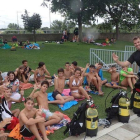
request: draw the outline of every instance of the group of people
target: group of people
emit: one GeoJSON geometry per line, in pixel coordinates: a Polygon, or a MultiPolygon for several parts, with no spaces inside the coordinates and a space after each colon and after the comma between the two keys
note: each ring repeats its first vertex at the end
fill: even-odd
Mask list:
{"type": "Polygon", "coordinates": [[[132,64],[135,60],[139,67],[140,65],[140,59],[139,55],[140,45],[140,38],[138,37],[133,38],[134,44],[137,49],[137,51],[132,54],[128,60],[124,62],[120,62],[118,56],[113,53],[112,57],[116,63],[122,66],[120,73],[116,72],[116,66],[112,66],[107,70],[111,75],[111,79],[109,83],[107,79],[103,78],[102,63],[96,63],[95,65],[91,64],[92,65],[86,64],[85,68],[78,66],[77,62],[73,61],[70,65],[69,61],[65,63],[65,68],[59,68],[56,75],[51,76],[44,62],[39,62],[36,70],[31,69],[28,65],[28,60],[22,60],[22,65],[15,69],[15,71],[9,71],[5,77],[1,72],[0,82],[0,137],[5,138],[8,134],[3,132],[6,130],[12,130],[19,122],[20,126],[20,133],[26,140],[26,137],[35,137],[40,140],[45,139],[43,140],[48,140],[47,135],[46,137],[45,127],[50,128],[50,125],[60,123],[64,116],[60,114],[52,113],[49,109],[48,104],[58,104],[62,106],[67,102],[76,99],[83,99],[92,100],[90,95],[87,93],[90,91],[98,92],[98,95],[104,96],[104,92],[102,91],[102,87],[105,83],[105,86],[115,88],[121,88],[125,90],[127,89],[127,86],[130,86],[132,92],[135,83],[138,78],[133,72],[133,68],[128,68],[128,65],[132,64]],[[47,96],[47,89],[54,84],[54,89],[52,95],[55,101],[48,101],[47,96]],[[24,101],[24,109],[20,111],[19,109],[11,110],[12,103],[18,103],[24,101]],[[69,86],[70,90],[69,96],[63,96],[62,93],[65,87],[65,85],[69,86]],[[25,100],[24,95],[24,91],[29,88],[33,88],[33,90],[29,96],[25,100]],[[38,109],[34,108],[34,98],[37,101],[38,109]],[[28,81],[33,81],[36,83],[33,85],[28,81]],[[87,88],[83,87],[83,84],[87,84],[87,88]],[[40,132],[42,133],[42,137],[40,136],[40,132]],[[33,73],[31,76],[31,72],[33,73]]]}

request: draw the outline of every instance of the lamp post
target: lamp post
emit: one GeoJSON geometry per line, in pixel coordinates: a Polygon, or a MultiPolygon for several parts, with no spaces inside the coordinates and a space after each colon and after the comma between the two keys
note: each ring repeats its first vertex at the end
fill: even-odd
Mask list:
{"type": "Polygon", "coordinates": [[[21,11],[17,11],[17,27],[18,25],[17,30],[19,29],[19,24],[18,17],[18,13],[21,13],[21,11]]]}
{"type": "Polygon", "coordinates": [[[49,4],[49,14],[50,26],[51,29],[51,16],[50,9],[51,11],[50,6],[52,4],[49,4]]]}

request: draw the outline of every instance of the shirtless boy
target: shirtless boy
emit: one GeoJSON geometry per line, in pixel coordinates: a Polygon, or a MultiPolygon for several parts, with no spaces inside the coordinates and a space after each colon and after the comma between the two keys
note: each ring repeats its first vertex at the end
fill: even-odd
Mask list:
{"type": "Polygon", "coordinates": [[[64,70],[65,69],[62,68],[58,69],[58,78],[55,74],[54,76],[55,76],[54,82],[55,90],[52,95],[55,100],[56,101],[48,101],[48,103],[54,103],[62,105],[66,102],[67,102],[75,99],[74,98],[73,96],[63,96],[61,95],[64,89],[65,83],[64,70]]]}
{"type": "Polygon", "coordinates": [[[39,106],[46,115],[46,118],[47,122],[45,122],[45,126],[50,126],[50,125],[59,123],[63,118],[63,115],[59,114],[56,114],[49,111],[48,104],[47,94],[46,92],[49,86],[49,85],[48,81],[44,81],[41,83],[41,87],[39,91],[35,92],[38,88],[38,86],[35,86],[34,89],[30,95],[30,97],[38,99],[37,100],[37,102],[39,106]]]}
{"type": "Polygon", "coordinates": [[[127,90],[127,88],[122,86],[119,86],[119,74],[120,73],[116,72],[116,66],[114,65],[109,69],[108,70],[108,71],[111,75],[111,82],[110,83],[106,83],[105,86],[115,88],[120,88],[126,90],[127,90]]]}
{"type": "Polygon", "coordinates": [[[45,121],[44,117],[38,116],[37,115],[38,110],[35,108],[34,107],[34,102],[32,98],[28,97],[25,100],[24,104],[25,108],[21,111],[19,116],[20,128],[20,134],[24,136],[22,137],[31,137],[35,136],[37,139],[37,140],[48,140],[47,136],[46,135],[45,125],[45,121]],[[39,134],[38,129],[39,128],[42,134],[43,138],[44,139],[42,139],[40,135],[39,134]],[[38,128],[37,127],[38,126],[38,128]]]}
{"type": "Polygon", "coordinates": [[[71,69],[70,68],[70,64],[71,63],[67,62],[65,64],[64,74],[65,78],[65,86],[66,84],[69,85],[69,80],[72,75],[73,75],[74,71],[71,69]]]}
{"type": "Polygon", "coordinates": [[[95,69],[95,66],[93,65],[88,66],[90,65],[88,64],[87,64],[82,74],[82,76],[86,76],[87,77],[88,85],[92,87],[94,84],[97,89],[99,94],[97,95],[103,95],[104,94],[101,89],[102,85],[101,79],[100,78],[97,73],[95,69]],[[89,67],[89,73],[85,73],[87,68],[89,67]]]}

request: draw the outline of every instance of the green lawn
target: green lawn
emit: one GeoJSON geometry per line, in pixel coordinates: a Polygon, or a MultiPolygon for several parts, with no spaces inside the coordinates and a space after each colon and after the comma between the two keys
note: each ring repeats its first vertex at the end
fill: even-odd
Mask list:
{"type": "MultiPolygon", "coordinates": [[[[20,48],[17,48],[17,51],[3,50],[0,49],[0,71],[7,71],[14,70],[19,66],[21,65],[21,61],[25,59],[28,60],[29,65],[32,69],[36,69],[38,66],[38,62],[42,61],[45,62],[47,68],[51,74],[52,75],[55,73],[57,73],[57,69],[61,67],[64,67],[66,61],[67,62],[77,61],[79,66],[85,67],[86,63],[89,63],[89,52],[90,48],[107,49],[120,50],[124,50],[125,45],[133,45],[131,42],[117,41],[116,44],[109,46],[104,47],[96,46],[92,44],[82,43],[66,43],[62,44],[50,43],[46,44],[39,50],[28,50],[20,48]]],[[[101,97],[96,95],[92,95],[96,105],[98,106],[99,118],[105,118],[106,116],[104,109],[105,111],[105,99],[108,94],[112,89],[111,88],[107,88],[103,86],[103,90],[105,94],[103,97],[101,97]]],[[[64,138],[68,137],[68,133],[65,137],[63,134],[63,132],[65,128],[64,127],[59,130],[55,131],[55,133],[48,136],[49,140],[64,140],[64,138]]],[[[77,110],[78,106],[83,102],[81,100],[77,105],[68,110],[63,112],[64,113],[67,114],[71,119],[73,115],[73,113],[77,110]]],[[[49,105],[49,107],[52,112],[57,110],[62,112],[56,105],[49,105]]],[[[20,104],[14,104],[12,108],[12,109],[17,108],[23,109],[23,103],[18,103],[20,104]]],[[[109,107],[109,104],[110,100],[112,96],[113,95],[118,92],[117,89],[116,91],[112,93],[108,99],[107,103],[109,107]]],[[[25,91],[25,97],[26,97],[31,93],[32,89],[30,89],[25,91]]],[[[104,72],[104,77],[108,79],[110,82],[110,76],[108,73],[104,72]]],[[[49,87],[48,92],[52,92],[54,87],[49,87]]],[[[42,45],[42,42],[37,42],[41,45],[42,45]]]]}

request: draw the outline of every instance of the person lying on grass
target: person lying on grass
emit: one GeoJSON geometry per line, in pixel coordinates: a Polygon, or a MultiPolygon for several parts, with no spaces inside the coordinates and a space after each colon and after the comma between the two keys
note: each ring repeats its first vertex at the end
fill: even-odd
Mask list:
{"type": "Polygon", "coordinates": [[[76,99],[86,98],[86,99],[90,100],[90,96],[88,94],[82,86],[83,81],[83,77],[81,75],[81,69],[80,68],[76,68],[74,72],[74,75],[70,77],[70,81],[69,85],[70,89],[70,95],[74,97],[76,99]]]}
{"type": "Polygon", "coordinates": [[[36,86],[35,86],[32,92],[29,97],[35,98],[37,101],[37,105],[38,103],[39,109],[40,107],[46,116],[46,118],[47,122],[45,122],[45,126],[49,126],[48,127],[51,125],[59,123],[63,118],[63,115],[59,114],[57,114],[50,112],[48,105],[48,101],[47,94],[46,92],[49,86],[49,85],[48,81],[44,81],[41,83],[41,87],[39,91],[36,91],[40,88],[36,86]]]}
{"type": "Polygon", "coordinates": [[[127,88],[122,86],[119,86],[119,77],[120,77],[118,72],[116,70],[116,66],[114,65],[113,64],[109,70],[108,68],[108,71],[111,75],[111,82],[110,83],[106,83],[105,86],[113,88],[118,88],[122,89],[127,90],[127,88]]]}
{"type": "Polygon", "coordinates": [[[55,100],[56,101],[48,101],[48,103],[52,103],[59,104],[62,106],[63,106],[63,104],[69,101],[74,100],[74,97],[72,96],[62,96],[62,93],[64,89],[65,85],[65,83],[64,70],[65,69],[62,68],[58,69],[58,76],[54,75],[55,79],[54,80],[55,91],[54,89],[52,96],[55,100]]]}
{"type": "Polygon", "coordinates": [[[32,138],[34,135],[37,139],[38,140],[50,140],[47,137],[46,133],[45,124],[45,118],[41,116],[39,116],[39,110],[35,108],[34,107],[34,100],[32,98],[28,97],[25,100],[24,104],[25,108],[20,112],[19,117],[20,129],[20,133],[24,138],[29,137],[27,138],[32,138]],[[40,130],[41,133],[43,137],[42,139],[39,133],[40,130]],[[38,129],[39,127],[39,130],[38,129]]]}
{"type": "Polygon", "coordinates": [[[98,73],[97,73],[94,65],[91,65],[87,64],[82,74],[82,76],[86,76],[87,77],[88,85],[89,85],[91,90],[95,90],[92,88],[94,88],[94,84],[99,94],[97,94],[102,96],[104,94],[101,89],[102,89],[102,83],[101,79],[98,75],[98,73]],[[88,67],[89,67],[89,73],[85,73],[88,67]]]}

